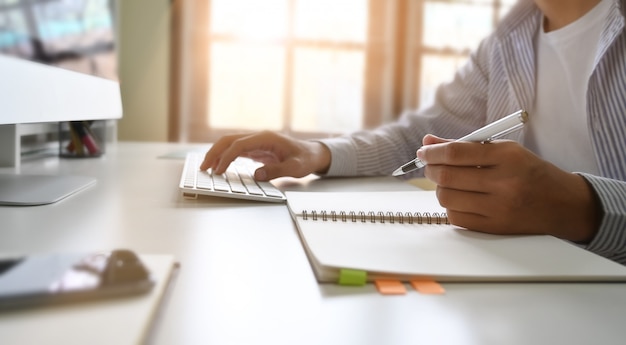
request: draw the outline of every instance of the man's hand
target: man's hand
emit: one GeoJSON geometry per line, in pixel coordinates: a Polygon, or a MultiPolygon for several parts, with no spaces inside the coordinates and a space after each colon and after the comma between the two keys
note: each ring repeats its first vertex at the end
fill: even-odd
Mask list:
{"type": "Polygon", "coordinates": [[[323,173],[327,171],[331,162],[330,152],[326,146],[318,142],[299,140],[268,131],[257,133],[225,136],[219,139],[206,154],[200,169],[205,170],[211,168],[218,174],[223,173],[234,159],[239,156],[251,158],[264,164],[264,166],[257,169],[255,173],[255,180],[264,181],[283,176],[302,177],[312,173],[323,173]]]}
{"type": "Polygon", "coordinates": [[[473,230],[501,234],[549,234],[565,239],[578,242],[588,242],[593,238],[599,225],[600,213],[595,194],[582,176],[563,171],[512,141],[497,141],[486,143],[454,142],[428,135],[423,140],[424,146],[417,151],[418,158],[427,163],[425,170],[425,176],[437,184],[437,196],[442,206],[446,208],[451,223],[473,230]]]}

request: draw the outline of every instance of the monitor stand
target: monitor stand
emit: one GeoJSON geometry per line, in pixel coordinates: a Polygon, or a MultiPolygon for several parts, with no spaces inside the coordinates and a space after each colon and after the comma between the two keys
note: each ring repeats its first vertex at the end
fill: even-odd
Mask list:
{"type": "MultiPolygon", "coordinates": [[[[31,206],[51,204],[87,188],[97,183],[95,178],[80,176],[56,175],[33,175],[32,174],[8,173],[0,173],[0,206],[31,206]]],[[[20,137],[23,130],[19,125],[0,125],[0,167],[10,167],[19,170],[21,159],[20,137]]]]}
{"type": "Polygon", "coordinates": [[[32,206],[50,204],[56,202],[91,186],[95,185],[96,179],[91,177],[79,176],[53,175],[32,175],[10,174],[0,174],[0,206],[32,206]]]}

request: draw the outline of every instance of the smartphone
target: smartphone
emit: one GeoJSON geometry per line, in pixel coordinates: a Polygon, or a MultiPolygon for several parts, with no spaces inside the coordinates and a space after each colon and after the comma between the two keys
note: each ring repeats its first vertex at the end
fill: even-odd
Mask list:
{"type": "Polygon", "coordinates": [[[124,249],[107,252],[80,254],[71,253],[36,255],[14,258],[0,259],[0,309],[41,306],[62,303],[74,303],[97,299],[146,293],[151,290],[155,283],[149,271],[134,252],[124,249]]]}

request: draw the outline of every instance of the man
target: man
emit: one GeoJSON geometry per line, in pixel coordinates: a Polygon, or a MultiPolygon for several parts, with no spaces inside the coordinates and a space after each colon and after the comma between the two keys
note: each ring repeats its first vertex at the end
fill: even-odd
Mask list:
{"type": "Polygon", "coordinates": [[[626,0],[521,0],[511,11],[495,32],[484,40],[452,82],[439,87],[434,105],[420,111],[406,113],[396,122],[371,131],[361,131],[344,137],[311,141],[296,140],[271,132],[223,137],[209,150],[201,167],[221,173],[236,156],[248,156],[266,164],[254,173],[257,179],[266,180],[281,176],[300,177],[312,173],[329,175],[388,175],[399,166],[415,157],[415,148],[420,147],[416,156],[428,164],[424,170],[425,176],[436,183],[438,200],[446,209],[452,223],[472,230],[504,234],[549,234],[581,244],[590,250],[626,265],[626,35],[624,27],[626,0]],[[457,138],[520,109],[529,112],[529,123],[512,141],[504,140],[486,144],[451,141],[443,138],[457,138]]]}

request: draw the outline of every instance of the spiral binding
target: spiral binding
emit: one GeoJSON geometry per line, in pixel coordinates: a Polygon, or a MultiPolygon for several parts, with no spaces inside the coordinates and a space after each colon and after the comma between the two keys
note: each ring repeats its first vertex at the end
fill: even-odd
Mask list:
{"type": "Polygon", "coordinates": [[[305,210],[302,213],[302,218],[306,220],[310,219],[314,221],[330,221],[335,222],[339,221],[344,222],[383,223],[418,224],[450,224],[446,212],[439,213],[435,212],[431,213],[427,212],[422,213],[418,212],[413,213],[409,212],[401,213],[403,212],[375,212],[371,211],[367,212],[361,211],[340,211],[338,214],[335,210],[330,212],[323,210],[318,212],[314,210],[309,212],[305,210]]]}

